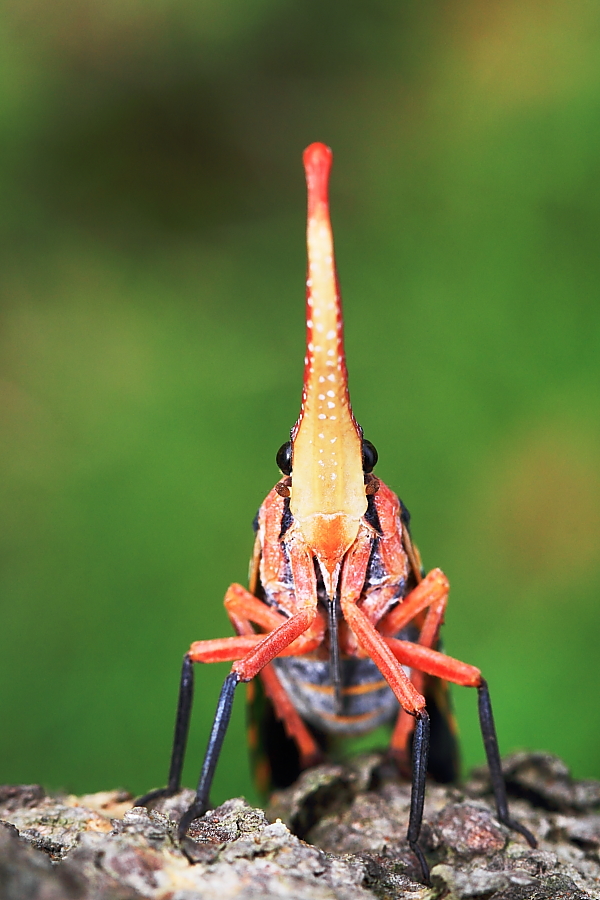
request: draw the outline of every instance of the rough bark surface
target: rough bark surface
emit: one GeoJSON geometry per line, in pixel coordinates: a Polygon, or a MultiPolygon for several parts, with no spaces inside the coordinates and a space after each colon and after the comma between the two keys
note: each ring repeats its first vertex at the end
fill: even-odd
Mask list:
{"type": "Polygon", "coordinates": [[[116,791],[84,796],[49,796],[38,786],[0,787],[0,900],[187,900],[271,898],[298,900],[422,900],[473,898],[481,900],[584,900],[600,898],[600,782],[572,780],[563,762],[546,754],[521,753],[504,760],[513,814],[539,837],[539,848],[533,851],[522,838],[500,825],[494,816],[486,774],[482,769],[462,787],[428,786],[422,842],[431,866],[432,887],[419,884],[419,869],[404,839],[409,803],[409,786],[397,781],[381,755],[369,754],[344,765],[325,765],[306,772],[293,787],[275,796],[266,814],[234,798],[195,822],[182,847],[176,840],[176,821],[193,797],[188,789],[151,810],[132,808],[129,795],[116,791]]]}

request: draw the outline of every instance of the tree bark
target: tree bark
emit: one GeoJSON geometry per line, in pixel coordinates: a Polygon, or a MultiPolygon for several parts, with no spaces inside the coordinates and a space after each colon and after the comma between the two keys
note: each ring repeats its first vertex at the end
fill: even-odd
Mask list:
{"type": "Polygon", "coordinates": [[[484,769],[460,787],[429,784],[421,842],[431,867],[432,888],[419,884],[419,867],[405,840],[409,803],[409,785],[399,781],[381,755],[368,754],[343,765],[325,765],[307,771],[293,787],[274,796],[268,813],[250,807],[241,799],[232,799],[193,823],[182,847],[176,840],[176,822],[194,795],[187,789],[153,809],[132,808],[130,795],[115,791],[81,797],[48,795],[38,786],[0,787],[0,900],[187,900],[273,898],[284,900],[417,900],[476,898],[483,900],[593,900],[600,897],[600,782],[573,780],[563,762],[545,753],[520,753],[504,760],[512,814],[536,835],[540,846],[533,851],[521,836],[509,831],[496,820],[484,769]]]}

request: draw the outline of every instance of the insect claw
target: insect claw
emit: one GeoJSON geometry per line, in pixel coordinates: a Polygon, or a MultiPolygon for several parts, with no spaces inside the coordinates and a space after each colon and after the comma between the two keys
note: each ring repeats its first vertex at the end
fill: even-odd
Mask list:
{"type": "Polygon", "coordinates": [[[511,818],[501,819],[499,820],[510,829],[519,833],[526,839],[530,847],[536,849],[538,845],[537,839],[534,836],[526,827],[517,821],[511,818]]]}
{"type": "Polygon", "coordinates": [[[414,841],[409,840],[409,844],[419,863],[421,870],[422,878],[424,885],[431,888],[430,872],[428,864],[418,843],[414,841]]]}
{"type": "Polygon", "coordinates": [[[184,841],[190,826],[194,820],[202,817],[208,808],[206,804],[195,801],[184,813],[181,818],[178,825],[178,837],[180,844],[184,841]]]}

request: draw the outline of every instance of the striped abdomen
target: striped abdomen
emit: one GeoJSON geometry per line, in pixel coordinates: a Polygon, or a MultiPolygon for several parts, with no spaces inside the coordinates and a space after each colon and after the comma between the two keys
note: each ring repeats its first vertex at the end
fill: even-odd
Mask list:
{"type": "Polygon", "coordinates": [[[349,736],[363,734],[391,720],[398,714],[399,705],[392,691],[374,663],[368,658],[347,657],[341,660],[342,676],[342,714],[336,716],[329,661],[308,656],[277,658],[273,662],[280,680],[296,709],[303,719],[321,731],[349,736]]]}

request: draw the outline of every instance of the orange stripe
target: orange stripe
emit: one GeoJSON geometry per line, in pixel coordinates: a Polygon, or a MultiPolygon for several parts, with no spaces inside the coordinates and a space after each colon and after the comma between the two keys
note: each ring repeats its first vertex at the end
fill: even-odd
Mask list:
{"type": "MultiPolygon", "coordinates": [[[[362,695],[387,687],[388,685],[384,678],[374,682],[368,682],[348,687],[342,688],[342,693],[347,696],[362,695]]],[[[306,690],[311,690],[319,693],[333,695],[333,685],[318,685],[308,682],[300,682],[299,685],[306,690]]]]}
{"type": "Polygon", "coordinates": [[[318,713],[319,717],[333,722],[344,723],[350,724],[367,721],[379,715],[379,709],[374,712],[366,713],[361,715],[351,716],[340,716],[333,714],[327,714],[323,712],[318,713]]]}

